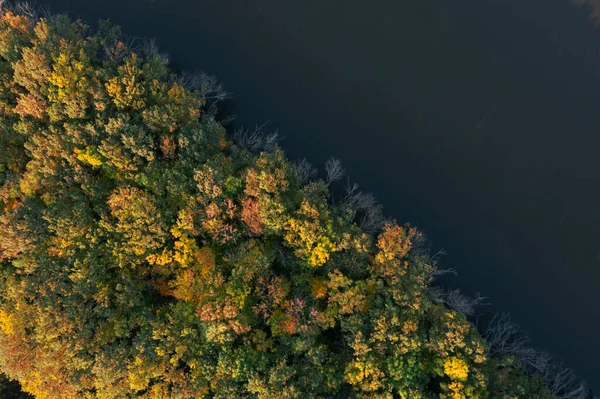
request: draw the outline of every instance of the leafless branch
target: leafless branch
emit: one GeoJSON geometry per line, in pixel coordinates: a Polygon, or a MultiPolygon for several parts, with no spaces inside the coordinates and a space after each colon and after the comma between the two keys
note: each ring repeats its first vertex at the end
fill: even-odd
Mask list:
{"type": "Polygon", "coordinates": [[[231,97],[231,93],[225,90],[222,84],[213,76],[201,72],[191,73],[185,71],[178,75],[177,83],[186,89],[192,91],[198,91],[203,98],[214,102],[223,101],[231,97]]]}
{"type": "Polygon", "coordinates": [[[260,126],[256,126],[254,130],[250,131],[242,128],[237,130],[234,134],[234,138],[238,145],[247,149],[253,152],[259,152],[264,150],[268,151],[272,150],[276,147],[278,136],[278,132],[266,133],[264,130],[266,123],[260,126]]]}
{"type": "Polygon", "coordinates": [[[461,293],[460,289],[455,289],[443,294],[443,298],[446,304],[452,309],[465,314],[469,316],[473,316],[477,307],[483,305],[487,305],[490,303],[484,302],[489,298],[481,296],[478,292],[474,298],[469,297],[461,293]]]}
{"type": "Polygon", "coordinates": [[[490,322],[484,336],[490,345],[492,353],[499,356],[513,356],[528,370],[540,373],[544,372],[550,362],[550,357],[546,354],[533,349],[530,345],[530,337],[522,331],[517,324],[511,321],[509,313],[501,313],[494,316],[490,322]]]}
{"type": "Polygon", "coordinates": [[[34,5],[33,7],[29,2],[18,2],[15,6],[15,11],[16,11],[21,15],[23,15],[35,20],[38,18],[38,15],[34,5]]]}
{"type": "Polygon", "coordinates": [[[342,204],[351,208],[355,210],[364,210],[376,206],[377,202],[373,194],[369,193],[365,193],[361,191],[358,191],[359,186],[355,183],[350,184],[349,180],[345,187],[346,195],[342,200],[342,204]]]}
{"type": "Polygon", "coordinates": [[[589,397],[589,390],[585,383],[580,379],[572,369],[567,368],[561,363],[553,363],[552,357],[548,353],[537,351],[530,347],[530,340],[510,318],[507,313],[494,315],[484,335],[490,345],[492,353],[496,355],[503,355],[514,356],[525,368],[531,372],[540,374],[553,395],[560,399],[585,399],[589,397]]]}
{"type": "Polygon", "coordinates": [[[228,114],[227,116],[223,116],[222,119],[219,120],[220,123],[225,126],[228,125],[233,122],[237,119],[237,115],[235,114],[228,114]]]}
{"type": "Polygon", "coordinates": [[[359,225],[365,232],[374,233],[378,231],[382,227],[385,222],[385,218],[383,212],[383,208],[379,203],[364,210],[364,213],[359,223],[359,225]]]}
{"type": "MultiPolygon", "coordinates": [[[[446,249],[442,248],[432,256],[431,257],[431,261],[435,263],[443,256],[447,255],[446,249]]],[[[450,269],[450,270],[454,270],[454,273],[457,274],[455,270],[454,269],[450,269]]]]}
{"type": "Polygon", "coordinates": [[[316,176],[317,171],[305,158],[299,161],[295,161],[292,165],[293,170],[297,177],[300,184],[302,185],[306,183],[316,176]]]}
{"type": "Polygon", "coordinates": [[[8,10],[16,14],[26,16],[36,21],[43,17],[50,15],[49,8],[47,5],[41,6],[24,1],[20,1],[0,0],[0,15],[2,15],[2,10],[8,10]]]}
{"type": "Polygon", "coordinates": [[[580,380],[573,370],[565,367],[561,364],[555,364],[546,368],[543,374],[544,379],[548,387],[554,396],[560,399],[584,399],[588,398],[589,390],[585,383],[580,380]]]}
{"type": "Polygon", "coordinates": [[[536,355],[531,357],[529,364],[530,369],[539,374],[544,374],[548,369],[552,363],[553,359],[547,352],[541,351],[536,351],[536,355]]]}
{"type": "Polygon", "coordinates": [[[341,160],[336,158],[331,158],[326,161],[325,166],[325,170],[327,175],[326,178],[326,182],[328,185],[335,181],[340,180],[344,176],[345,172],[342,166],[341,160]]]}
{"type": "Polygon", "coordinates": [[[456,275],[458,275],[456,268],[448,268],[444,269],[436,269],[435,274],[434,272],[434,277],[438,277],[449,274],[456,275]]]}
{"type": "MultiPolygon", "coordinates": [[[[154,38],[146,38],[135,35],[131,36],[126,36],[125,41],[126,47],[130,50],[134,52],[138,55],[145,58],[150,57],[159,53],[158,47],[154,38]]],[[[160,56],[165,60],[169,59],[165,53],[160,56]]]]}
{"type": "MultiPolygon", "coordinates": [[[[425,255],[429,258],[429,262],[433,267],[435,264],[431,259],[429,255],[431,248],[431,244],[427,236],[423,233],[419,234],[421,235],[416,236],[412,239],[412,243],[411,256],[416,257],[420,257],[425,255]]],[[[435,271],[432,277],[435,277],[436,274],[435,271]]]]}
{"type": "Polygon", "coordinates": [[[484,336],[490,345],[492,353],[500,355],[511,355],[519,357],[522,354],[528,352],[529,338],[520,330],[519,326],[511,321],[508,313],[495,314],[490,322],[484,336]]]}

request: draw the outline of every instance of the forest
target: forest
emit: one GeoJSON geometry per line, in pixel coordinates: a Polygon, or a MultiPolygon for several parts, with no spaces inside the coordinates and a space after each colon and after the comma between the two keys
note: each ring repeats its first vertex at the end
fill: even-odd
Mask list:
{"type": "Polygon", "coordinates": [[[498,315],[484,326],[475,326],[475,307],[481,298],[466,298],[459,290],[445,291],[435,283],[442,273],[425,237],[415,228],[386,217],[376,199],[345,178],[340,160],[330,158],[321,174],[306,161],[289,161],[271,133],[228,129],[219,117],[219,104],[228,95],[216,80],[203,74],[175,73],[150,41],[124,36],[119,27],[102,20],[97,30],[63,15],[39,14],[26,7],[2,5],[0,11],[0,345],[0,396],[8,398],[247,398],[270,399],[303,398],[591,398],[591,393],[572,371],[532,347],[506,314],[498,315]]]}

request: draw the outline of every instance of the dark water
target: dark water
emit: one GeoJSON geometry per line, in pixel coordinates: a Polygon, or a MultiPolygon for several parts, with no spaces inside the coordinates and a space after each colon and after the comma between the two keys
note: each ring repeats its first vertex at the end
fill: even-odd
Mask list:
{"type": "Polygon", "coordinates": [[[68,11],[89,21],[108,17],[130,33],[153,37],[179,68],[204,70],[215,75],[236,95],[233,103],[240,123],[251,126],[267,121],[284,136],[283,146],[290,157],[306,157],[318,165],[331,155],[343,158],[349,175],[365,189],[375,193],[391,215],[421,227],[438,248],[444,247],[449,254],[441,264],[458,268],[461,274],[454,283],[466,292],[488,294],[495,309],[509,310],[520,324],[534,336],[534,343],[562,357],[568,366],[574,367],[597,391],[600,387],[600,173],[600,34],[589,20],[587,11],[573,6],[569,0],[378,0],[136,0],[48,0],[54,11],[68,11]]]}

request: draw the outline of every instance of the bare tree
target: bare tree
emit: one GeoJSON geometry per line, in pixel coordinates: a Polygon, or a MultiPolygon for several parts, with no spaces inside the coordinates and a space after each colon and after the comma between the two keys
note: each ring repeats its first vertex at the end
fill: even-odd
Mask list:
{"type": "Polygon", "coordinates": [[[278,138],[278,132],[265,133],[264,128],[266,123],[260,126],[256,126],[254,130],[250,131],[242,128],[237,130],[234,134],[234,138],[237,144],[253,152],[270,151],[276,147],[278,138]]]}
{"type": "Polygon", "coordinates": [[[317,171],[305,158],[299,161],[295,161],[292,165],[293,170],[298,180],[301,185],[305,184],[317,175],[317,171]]]}
{"type": "MultiPolygon", "coordinates": [[[[341,206],[350,208],[354,211],[357,219],[357,223],[365,232],[375,233],[382,227],[386,220],[383,213],[383,207],[377,201],[373,194],[363,192],[358,190],[358,184],[348,181],[344,188],[346,192],[345,196],[341,200],[341,206]]],[[[328,185],[332,182],[340,179],[345,174],[345,170],[342,168],[341,163],[338,159],[332,158],[327,161],[326,165],[327,177],[326,181],[328,185]]]]}
{"type": "Polygon", "coordinates": [[[445,249],[441,247],[441,249],[437,251],[434,255],[430,256],[430,261],[436,269],[433,276],[434,278],[438,278],[442,276],[450,274],[454,275],[458,275],[458,270],[454,267],[447,268],[441,269],[436,267],[440,258],[447,254],[445,249]]]}
{"type": "Polygon", "coordinates": [[[383,208],[380,204],[376,204],[364,210],[364,213],[359,223],[359,225],[365,232],[374,233],[381,229],[385,222],[386,221],[383,212],[383,208]]]}
{"type": "Polygon", "coordinates": [[[328,185],[335,181],[340,180],[344,176],[345,172],[342,166],[341,160],[336,158],[331,158],[326,161],[325,166],[325,170],[327,175],[326,178],[326,182],[328,185]]]}
{"type": "Polygon", "coordinates": [[[510,315],[504,311],[503,313],[494,315],[483,335],[490,345],[491,353],[500,356],[513,356],[529,371],[540,373],[544,373],[552,359],[545,353],[536,350],[530,346],[530,339],[528,335],[520,329],[518,325],[510,320],[510,315]]]}
{"type": "Polygon", "coordinates": [[[36,10],[34,6],[27,2],[18,2],[13,6],[13,10],[17,13],[28,17],[34,20],[38,20],[38,15],[36,10]]]}
{"type": "MultiPolygon", "coordinates": [[[[224,101],[231,98],[231,93],[225,90],[224,86],[213,76],[200,72],[194,72],[192,73],[185,71],[172,76],[173,81],[187,90],[198,93],[206,102],[205,114],[211,117],[216,117],[219,111],[218,105],[220,101],[224,101]]],[[[219,121],[223,124],[231,122],[236,117],[232,116],[229,116],[219,121]]]]}
{"type": "Polygon", "coordinates": [[[490,345],[492,353],[496,355],[514,356],[527,371],[541,375],[546,385],[555,397],[561,399],[589,399],[590,392],[585,383],[576,374],[572,369],[567,368],[561,363],[555,363],[548,353],[538,351],[530,347],[530,340],[509,317],[508,313],[502,313],[494,316],[483,335],[490,345]]]}
{"type": "Polygon", "coordinates": [[[530,370],[540,374],[544,374],[552,364],[552,356],[548,353],[544,351],[536,351],[536,355],[531,357],[529,365],[530,370]]]}
{"type": "MultiPolygon", "coordinates": [[[[127,48],[135,53],[140,56],[146,58],[159,54],[158,47],[154,38],[146,38],[135,35],[130,36],[126,36],[124,39],[127,48]]],[[[165,54],[160,56],[166,61],[169,57],[165,54]]]]}
{"type": "Polygon", "coordinates": [[[587,399],[589,396],[589,389],[585,383],[581,381],[572,369],[564,367],[562,363],[549,365],[544,372],[543,375],[546,384],[554,396],[560,399],[587,399]]]}
{"type": "Polygon", "coordinates": [[[346,195],[342,200],[342,204],[351,208],[355,210],[362,210],[367,209],[376,205],[377,203],[376,199],[373,194],[369,193],[365,193],[361,191],[358,191],[359,186],[356,183],[350,184],[349,180],[345,187],[346,195]]]}
{"type": "MultiPolygon", "coordinates": [[[[437,263],[439,259],[447,254],[446,250],[444,248],[440,248],[435,254],[431,256],[431,261],[435,263],[437,263]]],[[[456,271],[455,274],[457,274],[456,271]]]]}
{"type": "Polygon", "coordinates": [[[2,10],[7,10],[19,15],[23,15],[28,17],[33,20],[38,21],[41,17],[45,17],[51,14],[48,6],[41,6],[24,1],[20,1],[0,0],[0,17],[2,14],[2,10]]]}
{"type": "Polygon", "coordinates": [[[192,91],[198,91],[201,95],[204,98],[211,101],[223,101],[231,97],[231,93],[225,90],[223,86],[214,76],[199,72],[190,73],[184,71],[177,76],[177,83],[186,89],[192,91]]]}
{"type": "MultiPolygon", "coordinates": [[[[422,233],[412,238],[412,246],[411,250],[410,255],[413,259],[417,257],[427,256],[429,258],[429,262],[435,269],[435,263],[431,259],[429,255],[431,250],[431,242],[425,234],[421,232],[422,233]]],[[[435,277],[436,273],[431,276],[435,277]]]]}
{"type": "Polygon", "coordinates": [[[443,298],[445,303],[452,309],[465,314],[469,316],[473,316],[477,307],[484,305],[489,305],[485,301],[489,298],[481,296],[478,292],[474,298],[469,297],[461,293],[460,289],[455,289],[448,292],[444,293],[443,298]]]}
{"type": "Polygon", "coordinates": [[[520,358],[526,358],[530,357],[529,338],[520,330],[519,326],[511,321],[509,313],[503,313],[494,315],[487,328],[484,334],[483,334],[487,341],[490,345],[492,353],[499,355],[511,355],[520,358]]]}
{"type": "Polygon", "coordinates": [[[434,273],[434,278],[436,278],[445,275],[450,274],[454,275],[458,275],[456,268],[452,267],[451,268],[439,269],[436,268],[435,272],[434,273]]]}
{"type": "Polygon", "coordinates": [[[229,114],[225,116],[224,116],[219,119],[220,124],[224,126],[226,126],[234,122],[237,118],[237,114],[229,114]]]}

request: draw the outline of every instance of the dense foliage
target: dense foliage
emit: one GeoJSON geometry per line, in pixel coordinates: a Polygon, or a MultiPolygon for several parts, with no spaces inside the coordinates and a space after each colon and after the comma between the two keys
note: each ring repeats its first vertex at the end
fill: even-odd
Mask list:
{"type": "Polygon", "coordinates": [[[0,10],[0,353],[0,369],[38,398],[323,398],[332,397],[382,398],[553,397],[540,378],[527,372],[511,357],[492,357],[486,342],[464,315],[431,298],[427,291],[436,271],[418,230],[389,221],[378,224],[369,198],[352,190],[343,200],[332,202],[327,182],[310,178],[306,164],[291,165],[280,149],[256,137],[236,142],[206,109],[213,89],[210,81],[182,79],[169,72],[165,61],[153,52],[125,45],[119,29],[103,22],[97,34],[61,15],[37,19],[0,10]]]}

